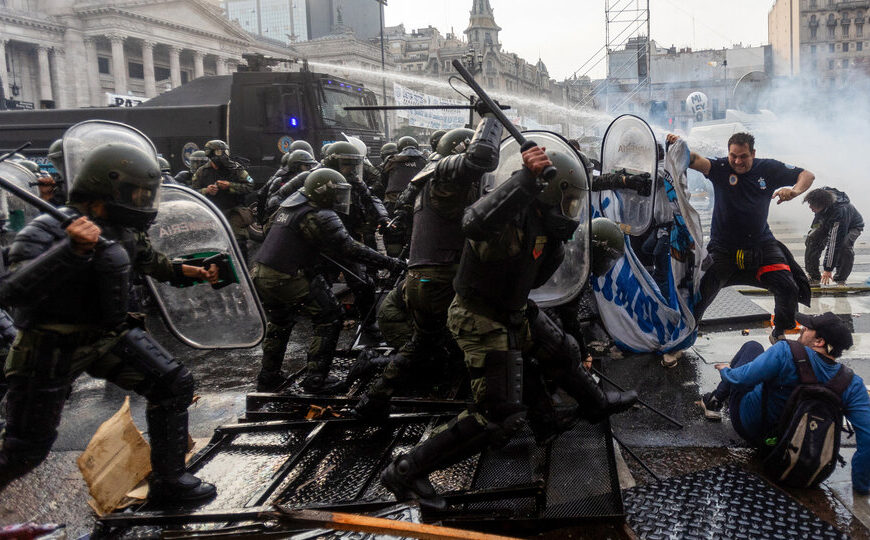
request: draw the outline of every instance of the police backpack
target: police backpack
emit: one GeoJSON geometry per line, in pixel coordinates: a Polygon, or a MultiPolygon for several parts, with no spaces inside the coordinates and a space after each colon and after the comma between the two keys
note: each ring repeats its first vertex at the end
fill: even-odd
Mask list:
{"type": "MultiPolygon", "coordinates": [[[[763,464],[766,475],[777,483],[790,487],[803,488],[816,486],[833,472],[840,457],[840,434],[843,424],[843,409],[842,396],[852,381],[853,371],[843,364],[836,374],[826,384],[820,384],[813,370],[804,345],[794,341],[787,341],[791,349],[792,357],[800,381],[789,397],[773,435],[764,441],[768,448],[763,464]]],[[[767,395],[765,386],[763,401],[766,410],[767,395]]],[[[767,419],[765,409],[763,418],[767,419]]]]}

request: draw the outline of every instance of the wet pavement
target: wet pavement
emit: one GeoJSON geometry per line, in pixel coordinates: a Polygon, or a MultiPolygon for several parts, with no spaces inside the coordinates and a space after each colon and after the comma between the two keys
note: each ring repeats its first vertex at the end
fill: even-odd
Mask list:
{"type": "MultiPolygon", "coordinates": [[[[639,456],[658,476],[665,478],[729,463],[757,471],[760,465],[754,451],[746,447],[732,429],[727,418],[718,423],[706,421],[695,403],[720,380],[713,363],[729,361],[740,345],[753,338],[766,346],[770,328],[763,323],[702,327],[697,341],[674,368],[663,368],[657,355],[620,353],[608,350],[603,354],[603,371],[619,385],[637,389],[642,398],[684,425],[681,429],[645,408],[636,408],[612,420],[614,433],[639,456]]],[[[127,393],[109,384],[83,376],[77,381],[63,416],[58,440],[49,459],[29,475],[11,484],[0,497],[0,524],[28,521],[66,523],[68,537],[77,538],[89,532],[94,521],[87,503],[88,493],[74,462],[100,424],[117,411],[127,393]]],[[[169,350],[190,367],[196,377],[198,401],[191,407],[191,433],[194,438],[208,438],[217,425],[233,423],[244,413],[246,394],[254,389],[253,381],[259,368],[259,349],[214,352],[196,351],[178,343],[160,327],[153,331],[169,350]]],[[[819,490],[789,491],[792,495],[812,509],[820,517],[856,538],[870,538],[870,504],[867,497],[854,496],[850,484],[850,465],[838,470],[819,490]]],[[[811,314],[832,310],[853,325],[856,345],[842,360],[864,379],[870,379],[870,295],[852,295],[844,297],[822,296],[813,300],[811,308],[800,307],[811,314]]],[[[295,329],[285,369],[301,369],[310,333],[309,325],[302,323],[295,329]]],[[[775,233],[802,261],[804,241],[793,223],[771,223],[775,233]]],[[[862,236],[856,245],[856,264],[850,283],[862,283],[870,274],[870,248],[862,236]]],[[[624,451],[623,456],[638,485],[654,479],[624,451]]],[[[144,431],[144,399],[130,395],[134,421],[144,431]]],[[[761,307],[773,311],[773,298],[768,296],[748,296],[761,307]]],[[[854,440],[843,438],[843,454],[848,462],[854,450],[854,440]]],[[[570,537],[588,537],[589,531],[571,531],[570,537]]],[[[350,337],[350,331],[343,331],[343,346],[350,337]]]]}

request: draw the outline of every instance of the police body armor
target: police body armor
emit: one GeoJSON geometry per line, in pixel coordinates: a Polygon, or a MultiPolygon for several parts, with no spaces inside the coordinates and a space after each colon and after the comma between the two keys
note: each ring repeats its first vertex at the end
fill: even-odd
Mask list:
{"type": "MultiPolygon", "coordinates": [[[[240,165],[232,169],[217,168],[216,170],[209,162],[198,170],[200,188],[216,183],[217,181],[224,180],[233,183],[245,184],[249,182],[240,178],[240,175],[243,170],[240,165]]],[[[209,196],[212,201],[220,210],[225,211],[244,205],[245,199],[245,194],[241,193],[232,193],[228,190],[219,190],[215,195],[209,196]]]]}
{"type": "Polygon", "coordinates": [[[256,256],[255,261],[289,275],[294,275],[301,269],[308,269],[313,266],[313,262],[319,260],[319,251],[306,240],[299,229],[299,223],[305,215],[318,209],[302,201],[298,204],[290,207],[281,207],[275,215],[272,227],[263,244],[256,256]]]}
{"type": "Polygon", "coordinates": [[[385,168],[385,172],[388,176],[385,192],[386,195],[402,193],[411,180],[426,164],[427,160],[419,150],[415,148],[407,148],[399,154],[392,157],[389,163],[385,168]]]}
{"type": "MultiPolygon", "coordinates": [[[[417,198],[414,207],[412,234],[408,264],[410,268],[430,265],[445,266],[457,264],[460,260],[465,240],[461,225],[461,207],[459,215],[446,215],[432,206],[430,188],[426,183],[417,198]]],[[[476,194],[479,185],[475,182],[469,189],[468,203],[472,201],[472,194],[476,194]]]]}

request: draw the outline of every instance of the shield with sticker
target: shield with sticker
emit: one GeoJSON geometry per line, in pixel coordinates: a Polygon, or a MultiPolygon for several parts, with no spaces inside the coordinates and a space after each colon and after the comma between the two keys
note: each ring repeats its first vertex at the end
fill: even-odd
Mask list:
{"type": "MultiPolygon", "coordinates": [[[[590,215],[589,192],[585,164],[563,136],[547,131],[523,131],[524,137],[547,149],[547,152],[556,151],[577,157],[586,187],[577,196],[572,206],[576,211],[580,224],[573,236],[565,245],[565,257],[561,265],[545,284],[530,292],[530,298],[543,308],[564,304],[577,296],[588,281],[589,271],[590,228],[589,230],[590,215]]],[[[505,181],[523,165],[520,147],[515,139],[507,138],[501,144],[499,166],[493,173],[484,175],[482,183],[486,192],[490,191],[505,181]]]]}
{"type": "MultiPolygon", "coordinates": [[[[32,219],[39,215],[39,211],[37,207],[31,205],[15,196],[11,196],[4,190],[0,190],[0,219],[6,220],[6,230],[13,232],[18,232],[32,219]]],[[[39,196],[36,176],[24,166],[8,160],[0,162],[0,177],[33,194],[39,196]]]]}
{"type": "MultiPolygon", "coordinates": [[[[648,174],[655,180],[658,167],[657,143],[653,131],[645,121],[637,116],[626,114],[613,120],[606,131],[602,141],[601,158],[601,173],[609,173],[648,174]]],[[[615,202],[618,206],[609,217],[617,221],[625,232],[634,236],[642,235],[648,230],[652,223],[655,207],[656,189],[649,195],[642,195],[631,189],[615,189],[615,202]]]]}
{"type": "Polygon", "coordinates": [[[208,349],[248,348],[257,345],[264,337],[266,321],[245,264],[226,218],[211,202],[195,191],[182,185],[161,185],[161,200],[156,220],[148,231],[154,249],[164,254],[172,261],[208,268],[213,264],[217,265],[220,281],[213,285],[203,282],[191,283],[184,287],[177,287],[147,277],[147,282],[160,311],[170,330],[179,340],[195,348],[208,349]]]}

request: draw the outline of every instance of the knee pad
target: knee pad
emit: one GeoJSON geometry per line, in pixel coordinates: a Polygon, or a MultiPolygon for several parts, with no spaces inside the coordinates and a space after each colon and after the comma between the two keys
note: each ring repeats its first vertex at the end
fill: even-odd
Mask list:
{"type": "Polygon", "coordinates": [[[522,404],[523,380],[523,360],[520,351],[512,350],[508,351],[491,351],[486,354],[484,374],[486,382],[486,390],[482,402],[484,415],[488,421],[499,425],[508,418],[520,412],[524,413],[525,409],[522,404]]]}
{"type": "Polygon", "coordinates": [[[14,376],[8,380],[7,413],[3,450],[18,460],[36,461],[34,466],[47,456],[57,436],[57,427],[60,423],[63,406],[71,391],[71,385],[65,381],[40,381],[14,376]]]}

